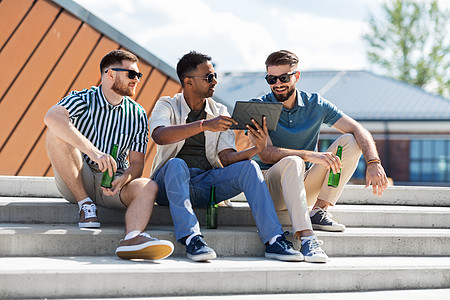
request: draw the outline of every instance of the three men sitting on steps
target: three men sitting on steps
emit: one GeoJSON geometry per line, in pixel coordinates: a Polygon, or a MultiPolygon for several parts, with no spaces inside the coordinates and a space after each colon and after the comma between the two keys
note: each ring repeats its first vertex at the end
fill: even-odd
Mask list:
{"type": "Polygon", "coordinates": [[[45,118],[48,129],[47,140],[47,151],[53,167],[57,187],[63,197],[79,206],[79,228],[100,228],[96,212],[96,204],[112,208],[126,209],[126,236],[119,243],[115,253],[122,258],[162,259],[170,255],[174,247],[170,241],[159,241],[144,232],[150,218],[155,200],[160,205],[169,206],[175,228],[176,240],[186,246],[187,257],[197,262],[214,259],[217,253],[204,242],[193,207],[207,207],[211,185],[216,187],[217,203],[244,192],[253,214],[260,238],[265,245],[265,257],[288,261],[324,262],[329,261],[312,229],[343,231],[345,226],[332,220],[325,208],[334,204],[353,173],[362,150],[368,161],[367,181],[380,196],[387,186],[387,179],[379,160],[371,135],[352,119],[346,116],[333,105],[316,94],[310,95],[296,90],[295,85],[299,80],[301,72],[297,71],[298,58],[290,51],[279,51],[270,55],[266,62],[267,72],[266,79],[273,92],[255,101],[280,102],[284,105],[277,131],[268,131],[264,120],[261,125],[253,120],[254,127],[248,126],[249,137],[253,146],[242,151],[236,151],[234,133],[230,128],[235,121],[229,116],[226,107],[211,99],[218,81],[210,56],[193,51],[183,56],[177,64],[177,73],[184,91],[172,97],[164,97],[158,100],[150,118],[150,136],[158,145],[150,179],[141,178],[149,133],[146,111],[131,99],[142,76],[137,65],[138,59],[133,53],[116,49],[105,55],[100,63],[101,85],[80,91],[73,91],[49,110],[45,118]],[[316,152],[319,130],[322,121],[347,134],[338,139],[325,153],[316,152]],[[294,236],[302,242],[300,252],[293,249],[293,244],[287,240],[274,209],[288,209],[294,227],[294,236]],[[329,191],[330,197],[323,197],[328,171],[338,172],[342,167],[342,181],[337,189],[329,191]],[[110,188],[101,187],[102,173],[117,174],[110,188]],[[343,164],[334,153],[338,143],[344,146],[343,164]],[[110,155],[113,145],[117,145],[118,151],[116,160],[110,155]],[[310,218],[307,204],[315,204],[310,218]],[[309,142],[309,147],[298,141],[309,142]]]}

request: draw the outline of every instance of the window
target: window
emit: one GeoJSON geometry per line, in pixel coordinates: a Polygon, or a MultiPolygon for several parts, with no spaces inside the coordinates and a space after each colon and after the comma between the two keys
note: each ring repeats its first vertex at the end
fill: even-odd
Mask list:
{"type": "Polygon", "coordinates": [[[410,181],[433,182],[446,182],[450,181],[450,140],[411,140],[410,145],[410,164],[409,177],[410,181]]]}

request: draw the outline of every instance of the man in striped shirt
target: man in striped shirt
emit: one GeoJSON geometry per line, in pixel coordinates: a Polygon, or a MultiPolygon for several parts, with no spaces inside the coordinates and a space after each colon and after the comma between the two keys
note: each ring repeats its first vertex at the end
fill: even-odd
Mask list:
{"type": "Polygon", "coordinates": [[[157,191],[157,185],[149,179],[141,178],[148,139],[148,122],[145,110],[129,97],[134,96],[136,87],[142,76],[137,66],[138,58],[128,51],[115,50],[106,54],[100,62],[101,85],[80,91],[73,91],[66,97],[61,100],[47,112],[44,121],[48,128],[47,139],[47,151],[53,167],[57,187],[63,197],[73,203],[79,203],[79,228],[100,228],[96,212],[96,204],[111,208],[127,209],[125,218],[126,224],[126,236],[119,243],[116,253],[119,257],[126,259],[140,258],[149,259],[160,259],[169,256],[173,251],[173,244],[169,241],[161,241],[151,237],[144,232],[151,215],[157,191]],[[115,177],[109,188],[101,186],[103,172],[115,177]],[[115,159],[110,155],[113,145],[117,145],[117,158],[115,159]]]}

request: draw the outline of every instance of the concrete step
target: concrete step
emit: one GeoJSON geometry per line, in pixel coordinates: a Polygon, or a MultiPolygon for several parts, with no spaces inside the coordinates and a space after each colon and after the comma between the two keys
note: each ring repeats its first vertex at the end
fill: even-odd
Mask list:
{"type": "MultiPolygon", "coordinates": [[[[402,205],[433,206],[450,207],[450,187],[432,187],[400,186],[390,186],[384,193],[382,197],[373,196],[371,188],[365,189],[363,185],[347,185],[344,190],[339,201],[340,204],[359,204],[382,205],[402,205]]],[[[38,177],[16,176],[0,176],[0,196],[9,197],[28,197],[47,198],[52,197],[59,198],[60,196],[55,186],[53,177],[38,177]]],[[[245,195],[241,194],[234,198],[235,201],[245,201],[245,195]]]]}
{"type": "MultiPolygon", "coordinates": [[[[271,300],[275,299],[290,300],[306,299],[311,300],[327,300],[331,299],[336,300],[362,299],[369,300],[422,300],[427,298],[430,299],[446,299],[450,293],[450,289],[413,289],[408,290],[395,290],[373,291],[340,292],[328,292],[306,293],[294,293],[288,294],[284,293],[270,294],[254,294],[238,295],[198,296],[179,296],[157,297],[151,297],[152,300],[226,300],[230,299],[237,300],[271,300]]],[[[121,298],[121,300],[138,300],[149,299],[147,298],[121,298]]],[[[116,298],[105,298],[102,300],[114,299],[118,299],[116,298]]]]}
{"type": "MultiPolygon", "coordinates": [[[[450,228],[450,207],[391,206],[385,205],[337,205],[329,209],[335,219],[350,227],[377,227],[432,228],[450,228]]],[[[0,197],[0,222],[5,223],[63,223],[74,224],[78,222],[78,207],[61,198],[34,198],[12,197],[0,197]]],[[[219,206],[219,225],[236,226],[256,226],[252,214],[247,202],[232,202],[233,207],[219,206]]],[[[124,211],[108,209],[98,206],[99,219],[103,224],[124,223],[124,211]]],[[[155,205],[150,225],[173,225],[172,219],[168,208],[155,205]]],[[[278,211],[279,222],[284,226],[291,226],[291,222],[287,211],[278,211]]],[[[206,223],[206,209],[194,209],[201,225],[206,223]]]]}
{"type": "Polygon", "coordinates": [[[205,263],[195,263],[183,258],[170,258],[159,261],[128,261],[109,256],[94,257],[90,256],[75,256],[71,257],[0,257],[0,298],[62,298],[145,297],[213,295],[299,293],[342,292],[403,289],[449,288],[450,268],[450,257],[346,257],[336,258],[326,264],[314,264],[302,262],[292,263],[259,258],[237,257],[224,257],[205,263]]]}
{"type": "MultiPolygon", "coordinates": [[[[119,241],[124,235],[124,225],[106,225],[99,229],[80,229],[74,224],[24,224],[2,223],[0,227],[0,256],[94,256],[113,255],[119,241]]],[[[383,228],[348,228],[344,233],[336,233],[316,231],[317,236],[325,243],[321,246],[330,257],[359,256],[450,256],[450,229],[383,228]]],[[[255,227],[251,226],[232,227],[221,227],[215,230],[201,229],[206,241],[220,256],[228,257],[241,256],[254,256],[263,257],[265,248],[258,236],[255,227]]],[[[176,242],[172,226],[151,226],[147,231],[156,238],[172,241],[175,245],[174,256],[185,257],[185,247],[176,242]]],[[[300,248],[299,242],[290,237],[296,249],[300,248]]]]}

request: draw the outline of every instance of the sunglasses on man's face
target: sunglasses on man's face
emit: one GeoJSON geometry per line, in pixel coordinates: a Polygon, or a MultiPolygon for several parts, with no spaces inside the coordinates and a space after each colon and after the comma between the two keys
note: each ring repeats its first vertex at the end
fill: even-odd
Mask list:
{"type": "Polygon", "coordinates": [[[134,70],[119,68],[110,68],[105,71],[106,74],[108,71],[109,70],[120,71],[124,71],[128,72],[128,78],[131,79],[135,79],[137,77],[138,80],[140,81],[143,75],[142,73],[134,71],[134,70]]]}
{"type": "Polygon", "coordinates": [[[210,73],[205,76],[188,76],[186,77],[193,78],[201,78],[207,80],[208,83],[213,83],[211,82],[215,79],[213,78],[217,79],[217,73],[210,73]]]}
{"type": "Polygon", "coordinates": [[[278,76],[270,75],[266,75],[265,78],[268,84],[272,85],[276,83],[279,78],[280,82],[285,83],[289,82],[292,75],[293,75],[297,72],[295,71],[291,73],[286,73],[278,76]]]}

